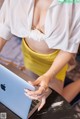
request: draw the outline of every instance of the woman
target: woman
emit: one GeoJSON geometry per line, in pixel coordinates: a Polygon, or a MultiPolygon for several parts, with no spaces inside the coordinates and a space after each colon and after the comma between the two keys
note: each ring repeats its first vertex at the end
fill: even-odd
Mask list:
{"type": "MultiPolygon", "coordinates": [[[[77,10],[80,6],[79,4],[65,4],[60,3],[56,0],[16,0],[18,1],[5,0],[0,14],[0,34],[1,48],[2,48],[6,41],[3,40],[9,40],[9,39],[12,35],[12,34],[17,36],[23,38],[22,43],[22,48],[24,59],[24,63],[26,68],[28,68],[30,73],[31,73],[32,78],[34,76],[39,79],[37,79],[35,85],[39,84],[40,85],[39,89],[35,92],[30,92],[28,93],[34,97],[36,97],[41,98],[40,94],[44,93],[44,95],[48,87],[50,81],[51,83],[51,87],[59,93],[62,94],[64,81],[67,69],[67,64],[72,57],[74,52],[75,53],[76,53],[79,45],[78,40],[80,33],[79,27],[80,23],[79,20],[80,18],[79,9],[77,13],[77,10]]],[[[45,101],[43,97],[42,99],[42,103],[40,109],[45,101]]]]}

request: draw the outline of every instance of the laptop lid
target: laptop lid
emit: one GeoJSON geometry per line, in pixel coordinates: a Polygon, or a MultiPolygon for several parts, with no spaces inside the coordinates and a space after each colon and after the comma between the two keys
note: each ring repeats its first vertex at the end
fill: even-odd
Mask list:
{"type": "Polygon", "coordinates": [[[4,66],[0,65],[0,102],[4,104],[6,106],[21,118],[23,119],[27,119],[28,115],[32,100],[30,98],[26,97],[24,93],[24,89],[26,88],[30,90],[35,90],[35,88],[24,80],[12,72],[6,68],[4,66]]]}

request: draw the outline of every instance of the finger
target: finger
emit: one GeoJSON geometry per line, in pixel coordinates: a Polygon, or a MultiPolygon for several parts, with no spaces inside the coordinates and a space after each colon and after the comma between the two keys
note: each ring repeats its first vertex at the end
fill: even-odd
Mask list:
{"type": "Polygon", "coordinates": [[[24,89],[25,93],[27,96],[38,97],[37,99],[40,98],[40,95],[31,95],[31,91],[30,91],[26,89],[24,89]]]}
{"type": "Polygon", "coordinates": [[[38,100],[41,100],[45,95],[45,99],[47,97],[46,93],[47,95],[47,91],[45,92],[40,95],[36,95],[38,100]]]}
{"type": "Polygon", "coordinates": [[[37,97],[29,96],[28,97],[33,100],[38,100],[38,98],[37,97]]]}
{"type": "Polygon", "coordinates": [[[31,99],[31,98],[27,93],[23,93],[26,94],[24,95],[31,99]]]}
{"type": "MultiPolygon", "coordinates": [[[[34,94],[35,93],[32,91],[27,90],[29,89],[24,89],[25,93],[28,93],[26,94],[30,96],[34,94]]],[[[34,96],[35,96],[36,95],[34,95],[34,96]]]]}
{"type": "Polygon", "coordinates": [[[41,88],[37,89],[39,90],[33,91],[29,91],[28,89],[24,89],[25,92],[29,94],[27,95],[35,95],[33,96],[37,95],[41,95],[44,90],[41,88]]]}
{"type": "MultiPolygon", "coordinates": [[[[38,92],[36,91],[32,91],[28,89],[25,88],[24,90],[26,93],[33,92],[38,92]]],[[[39,90],[43,90],[41,92],[41,94],[44,89],[43,87],[40,87],[39,90]]],[[[44,93],[49,91],[48,87],[47,90],[46,88],[44,92],[44,93]]]]}
{"type": "Polygon", "coordinates": [[[41,101],[41,100],[43,97],[44,95],[46,98],[46,93],[44,93],[40,95],[29,95],[27,92],[27,97],[28,95],[31,99],[35,99],[41,101]]]}
{"type": "Polygon", "coordinates": [[[27,89],[26,89],[23,90],[27,93],[31,91],[27,89]]]}
{"type": "Polygon", "coordinates": [[[27,95],[29,94],[24,93],[26,96],[33,100],[38,100],[38,97],[36,95],[35,97],[33,96],[27,95]]]}
{"type": "Polygon", "coordinates": [[[35,97],[36,93],[35,92],[37,91],[31,91],[27,89],[24,89],[25,92],[29,95],[34,95],[35,97]]]}
{"type": "Polygon", "coordinates": [[[27,95],[34,96],[36,95],[37,96],[43,96],[41,95],[47,92],[48,92],[48,88],[43,87],[45,86],[40,86],[38,90],[34,91],[31,91],[27,89],[24,89],[25,92],[29,94],[27,95]]]}
{"type": "Polygon", "coordinates": [[[33,85],[33,82],[32,81],[28,81],[29,84],[33,85]]]}
{"type": "Polygon", "coordinates": [[[31,85],[35,86],[39,85],[40,81],[38,79],[34,81],[28,81],[31,85]]]}
{"type": "Polygon", "coordinates": [[[38,111],[40,111],[46,102],[46,100],[45,95],[42,99],[41,103],[38,109],[38,111]]]}

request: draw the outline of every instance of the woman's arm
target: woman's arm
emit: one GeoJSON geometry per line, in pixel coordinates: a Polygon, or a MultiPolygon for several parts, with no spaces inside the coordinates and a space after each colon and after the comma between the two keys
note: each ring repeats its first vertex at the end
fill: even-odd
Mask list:
{"type": "Polygon", "coordinates": [[[58,55],[55,59],[49,70],[44,74],[37,79],[37,80],[33,82],[33,85],[43,85],[45,88],[47,87],[50,81],[54,79],[54,78],[61,69],[68,63],[73,56],[73,53],[71,53],[64,51],[60,51],[58,55]],[[42,84],[41,83],[41,82],[45,82],[42,84]]]}
{"type": "Polygon", "coordinates": [[[12,36],[10,28],[9,14],[10,10],[9,12],[9,0],[5,0],[2,5],[2,6],[0,10],[0,52],[2,48],[3,47],[7,40],[9,40],[12,36]]]}
{"type": "Polygon", "coordinates": [[[78,81],[75,81],[67,86],[65,87],[64,88],[62,94],[62,95],[69,103],[76,97],[79,92],[80,94],[80,79],[76,80],[78,81]]]}
{"type": "MultiPolygon", "coordinates": [[[[58,55],[55,59],[55,60],[48,71],[37,79],[36,81],[32,82],[30,82],[31,84],[35,86],[39,86],[39,89],[35,91],[30,91],[26,89],[25,91],[25,95],[27,93],[28,96],[33,99],[37,99],[41,98],[41,95],[44,95],[46,92],[48,88],[49,84],[49,82],[53,79],[54,81],[54,78],[59,71],[69,62],[73,55],[73,54],[68,52],[62,51],[60,51],[58,55]]],[[[43,106],[45,103],[45,98],[47,97],[43,96],[41,100],[42,100],[41,103],[41,104],[38,110],[40,110],[43,106]]]]}
{"type": "Polygon", "coordinates": [[[2,49],[6,42],[7,41],[1,38],[0,39],[0,53],[2,49]]]}
{"type": "Polygon", "coordinates": [[[61,50],[58,55],[55,59],[51,67],[50,68],[44,75],[48,77],[48,78],[50,78],[45,80],[49,80],[49,81],[53,79],[60,70],[68,63],[73,56],[73,53],[71,53],[64,51],[61,50]]]}

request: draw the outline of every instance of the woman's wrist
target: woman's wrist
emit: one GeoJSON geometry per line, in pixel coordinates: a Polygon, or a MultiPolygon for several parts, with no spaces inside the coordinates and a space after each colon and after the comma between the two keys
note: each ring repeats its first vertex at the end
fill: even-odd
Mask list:
{"type": "Polygon", "coordinates": [[[48,85],[53,78],[53,75],[49,74],[50,73],[46,73],[43,75],[47,78],[45,78],[46,83],[48,83],[48,85]]]}

